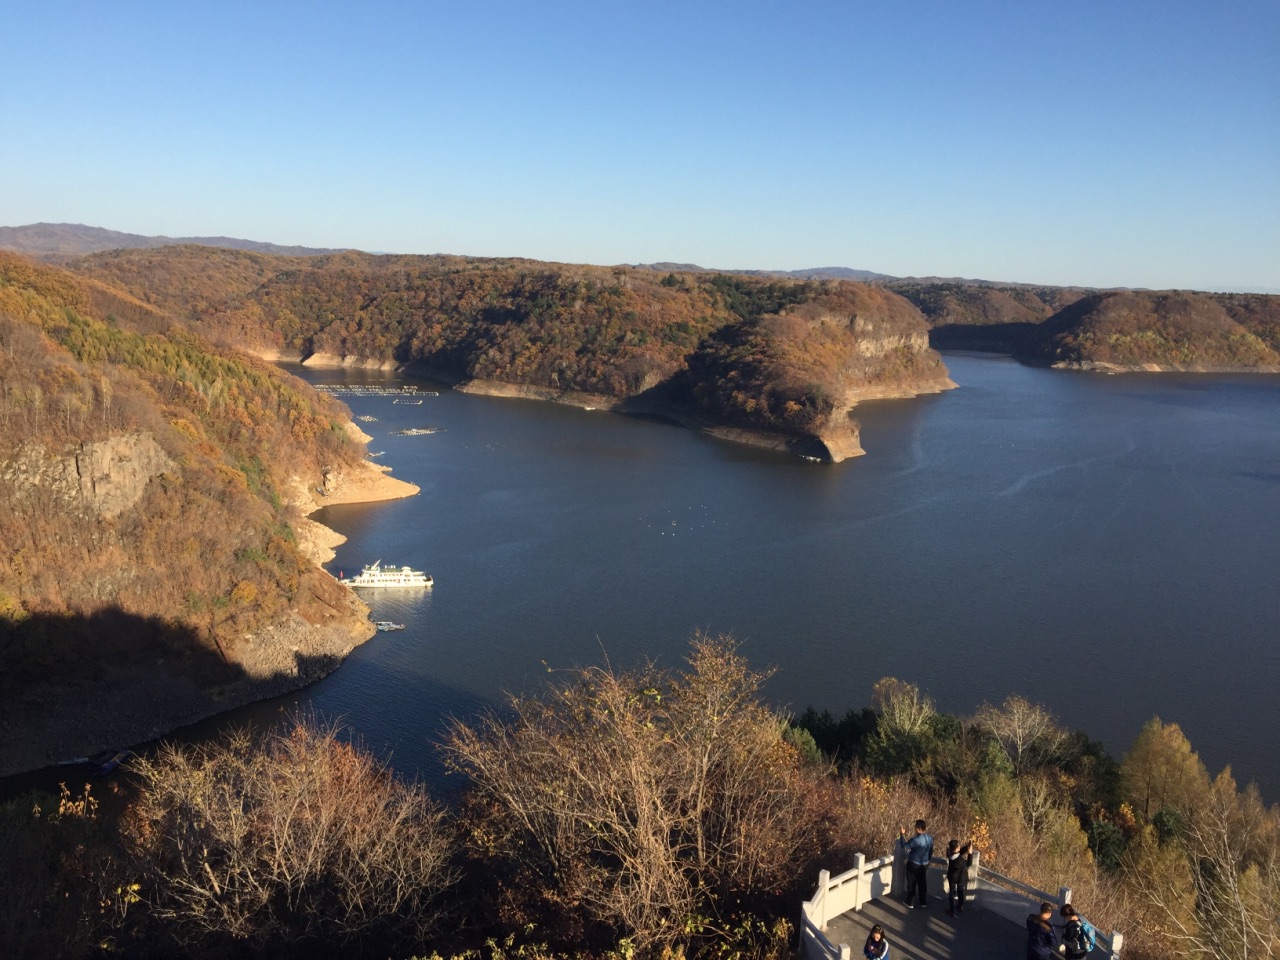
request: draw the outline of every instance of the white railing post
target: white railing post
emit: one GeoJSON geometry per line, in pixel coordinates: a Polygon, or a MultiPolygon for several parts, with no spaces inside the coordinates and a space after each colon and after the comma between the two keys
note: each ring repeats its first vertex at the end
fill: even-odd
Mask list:
{"type": "Polygon", "coordinates": [[[1061,887],[1059,890],[1059,897],[1058,899],[1059,907],[1064,906],[1071,903],[1072,893],[1072,889],[1067,887],[1061,887]]]}
{"type": "Polygon", "coordinates": [[[980,851],[976,850],[972,850],[972,860],[969,869],[969,882],[968,886],[967,899],[972,899],[976,901],[976,896],[979,884],[981,857],[980,851]]]}
{"type": "Polygon", "coordinates": [[[891,854],[892,858],[890,893],[891,897],[900,899],[904,896],[905,886],[905,875],[901,858],[898,853],[896,842],[891,854]]]}
{"type": "Polygon", "coordinates": [[[847,944],[841,943],[839,946],[840,960],[851,960],[852,956],[852,952],[851,947],[847,944]]]}
{"type": "Polygon", "coordinates": [[[1111,950],[1109,955],[1112,960],[1117,960],[1120,956],[1123,945],[1123,934],[1117,931],[1113,931],[1111,935],[1111,950]]]}
{"type": "Polygon", "coordinates": [[[825,932],[827,929],[827,896],[829,891],[830,873],[827,869],[820,870],[818,886],[819,890],[819,896],[818,925],[819,929],[825,932]]]}
{"type": "Polygon", "coordinates": [[[854,859],[854,868],[855,872],[853,905],[855,910],[861,910],[864,902],[863,898],[865,865],[866,858],[864,854],[856,853],[854,859]]]}

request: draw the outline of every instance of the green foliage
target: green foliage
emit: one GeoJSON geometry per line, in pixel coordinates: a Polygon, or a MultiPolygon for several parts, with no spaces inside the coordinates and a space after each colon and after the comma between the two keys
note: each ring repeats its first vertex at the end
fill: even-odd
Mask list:
{"type": "Polygon", "coordinates": [[[802,762],[807,764],[818,765],[825,763],[826,759],[823,753],[818,747],[811,733],[805,728],[787,724],[783,730],[783,739],[790,745],[795,748],[802,762]]]}
{"type": "Polygon", "coordinates": [[[1087,832],[1089,847],[1099,867],[1112,872],[1118,870],[1127,844],[1123,833],[1117,825],[1106,821],[1098,820],[1090,824],[1087,832]]]}
{"type": "Polygon", "coordinates": [[[1150,821],[1162,843],[1179,839],[1185,834],[1185,823],[1183,815],[1173,808],[1162,807],[1153,814],[1150,821]]]}
{"type": "Polygon", "coordinates": [[[876,712],[870,708],[850,709],[838,721],[827,709],[819,713],[810,705],[794,722],[795,726],[802,728],[810,733],[816,745],[828,756],[839,762],[845,763],[860,755],[865,738],[876,729],[876,712]]]}

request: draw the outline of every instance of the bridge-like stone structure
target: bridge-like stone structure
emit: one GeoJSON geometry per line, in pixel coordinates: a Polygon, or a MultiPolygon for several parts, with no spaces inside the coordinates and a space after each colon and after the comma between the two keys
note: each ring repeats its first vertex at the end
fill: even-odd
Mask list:
{"type": "MultiPolygon", "coordinates": [[[[893,960],[1007,960],[1025,955],[1026,919],[1044,901],[1058,906],[1070,902],[1071,890],[1063,887],[1054,895],[984,868],[977,853],[970,868],[966,907],[954,917],[947,915],[943,859],[935,858],[928,877],[929,907],[909,909],[903,901],[904,873],[893,854],[870,862],[859,853],[852,869],[835,877],[822,870],[813,898],[803,904],[800,923],[803,960],[849,960],[859,958],[873,924],[884,928],[893,960]]],[[[1124,937],[1116,931],[1106,936],[1099,930],[1097,946],[1090,959],[1120,958],[1124,937]]]]}

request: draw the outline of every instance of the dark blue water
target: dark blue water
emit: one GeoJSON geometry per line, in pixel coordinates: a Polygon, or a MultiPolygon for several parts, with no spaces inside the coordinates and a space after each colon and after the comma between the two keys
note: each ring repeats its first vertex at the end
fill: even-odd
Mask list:
{"type": "MultiPolygon", "coordinates": [[[[436,778],[435,740],[445,715],[465,716],[513,691],[536,690],[551,669],[606,661],[627,668],[646,658],[678,665],[694,630],[732,633],[755,666],[778,668],[766,691],[778,706],[843,709],[866,705],[875,680],[889,674],[917,683],[945,710],[963,714],[1015,692],[1046,705],[1067,725],[1101,739],[1119,757],[1152,714],[1180,724],[1213,771],[1230,762],[1240,781],[1256,779],[1270,801],[1280,797],[1280,708],[1280,378],[1155,375],[1102,376],[1027,368],[1005,359],[947,356],[958,389],[939,396],[860,406],[866,456],[840,465],[815,464],[710,439],[667,424],[546,404],[442,393],[416,408],[380,398],[351,399],[352,411],[380,418],[364,427],[396,475],[423,487],[411,501],[329,508],[316,518],[349,536],[332,569],[350,571],[374,559],[428,570],[438,584],[429,595],[370,593],[375,618],[408,623],[404,632],[377,635],[332,676],[292,699],[344,720],[398,768],[436,778]],[[441,426],[431,437],[390,437],[386,431],[409,426],[441,426]]],[[[276,703],[250,708],[237,716],[264,716],[276,703]]],[[[328,383],[343,375],[307,373],[328,383]]]]}

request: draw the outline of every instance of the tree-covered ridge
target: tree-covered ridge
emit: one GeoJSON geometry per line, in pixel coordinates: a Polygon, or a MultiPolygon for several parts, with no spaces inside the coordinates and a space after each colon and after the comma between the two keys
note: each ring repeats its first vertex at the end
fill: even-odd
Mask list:
{"type": "Polygon", "coordinates": [[[941,382],[946,373],[921,337],[925,328],[917,311],[893,292],[844,281],[811,281],[599,267],[457,257],[374,256],[352,253],[302,260],[174,247],[171,251],[119,251],[79,260],[76,270],[122,284],[136,296],[179,309],[210,336],[301,353],[421,364],[456,376],[628,398],[665,384],[682,403],[695,402],[695,414],[710,419],[803,433],[813,431],[833,409],[843,409],[848,391],[867,382],[898,383],[906,393],[918,377],[941,382]],[[887,359],[876,338],[897,343],[896,356],[887,359]],[[214,298],[219,272],[226,277],[221,301],[214,298]],[[172,271],[164,269],[164,256],[172,257],[172,271]]]}
{"type": "Polygon", "coordinates": [[[165,627],[154,634],[182,638],[188,649],[168,652],[176,668],[205,645],[224,660],[246,635],[287,610],[307,606],[337,589],[299,553],[283,493],[295,476],[319,478],[321,470],[356,463],[362,453],[349,438],[337,404],[256,359],[213,347],[151,307],[100,283],[0,253],[0,544],[0,628],[4,683],[101,672],[105,664],[120,666],[155,655],[146,639],[103,632],[90,645],[73,618],[138,618],[165,627]],[[134,477],[121,510],[104,513],[61,480],[96,458],[123,464],[145,460],[155,475],[134,477]]]}
{"type": "Polygon", "coordinates": [[[1084,295],[1086,291],[1078,288],[1016,285],[983,285],[952,282],[923,283],[912,281],[895,281],[887,285],[915,304],[932,327],[951,325],[967,326],[1018,323],[1039,323],[1084,295]]]}
{"type": "Polygon", "coordinates": [[[930,341],[938,348],[999,349],[1034,363],[1108,364],[1123,367],[1157,366],[1274,369],[1280,357],[1280,296],[1253,294],[1219,294],[1182,291],[1092,291],[1070,288],[895,281],[888,285],[919,307],[931,327],[930,341]]]}
{"type": "Polygon", "coordinates": [[[1156,293],[1136,292],[1095,294],[1076,302],[1044,323],[1037,341],[1027,355],[1044,362],[1092,362],[1126,367],[1145,364],[1280,369],[1280,354],[1270,345],[1280,338],[1280,297],[1225,297],[1173,291],[1156,293]]]}

